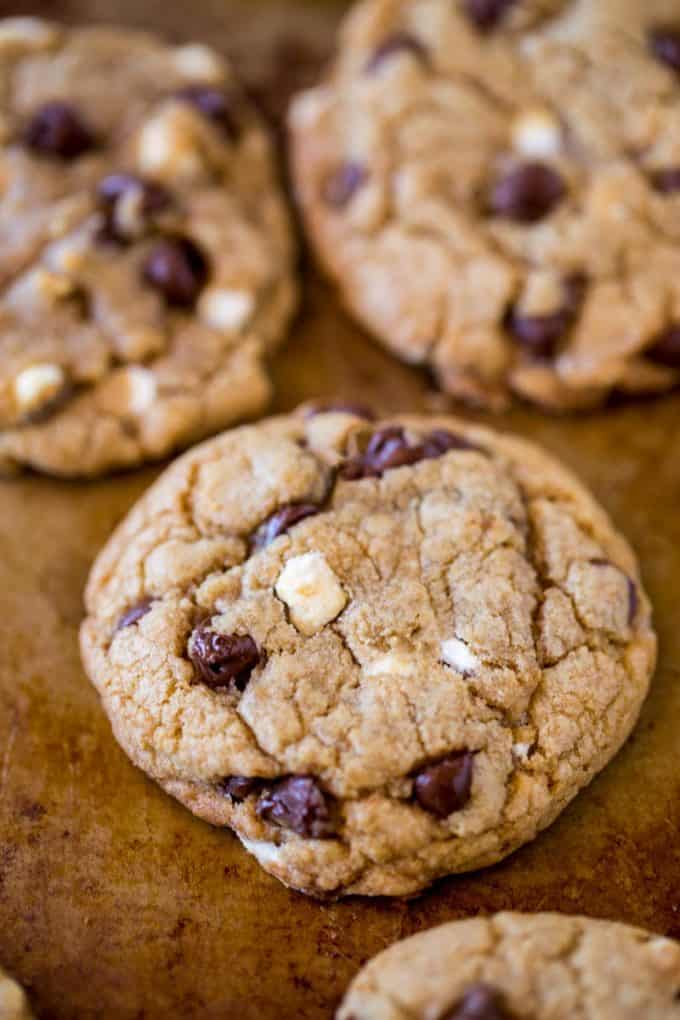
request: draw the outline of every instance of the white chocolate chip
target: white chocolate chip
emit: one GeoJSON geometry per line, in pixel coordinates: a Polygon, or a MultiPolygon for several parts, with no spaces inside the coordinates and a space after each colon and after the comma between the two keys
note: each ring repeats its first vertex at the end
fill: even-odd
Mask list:
{"type": "Polygon", "coordinates": [[[289,122],[294,129],[303,130],[315,126],[331,108],[333,102],[331,92],[327,89],[317,88],[301,93],[292,103],[289,115],[289,122]]]}
{"type": "Polygon", "coordinates": [[[529,757],[530,752],[532,748],[532,744],[527,742],[520,742],[513,744],[512,749],[513,756],[525,762],[529,757]]]}
{"type": "Polygon", "coordinates": [[[511,127],[512,143],[515,150],[528,157],[536,158],[553,156],[560,152],[562,141],[562,134],[559,122],[555,116],[548,110],[538,108],[524,111],[515,118],[511,127]]]}
{"type": "Polygon", "coordinates": [[[129,366],[119,370],[101,385],[97,395],[99,406],[104,410],[115,415],[128,415],[139,416],[145,414],[156,399],[157,389],[156,381],[152,372],[140,366],[129,366]]]}
{"type": "Polygon", "coordinates": [[[140,133],[137,150],[137,163],[143,173],[151,175],[192,176],[202,173],[204,162],[196,140],[194,114],[184,106],[177,104],[165,108],[145,124],[140,133]]]}
{"type": "Polygon", "coordinates": [[[255,306],[255,300],[252,294],[246,291],[230,290],[212,287],[202,293],[198,308],[200,318],[211,327],[227,332],[236,332],[241,330],[253,313],[255,306]]]}
{"type": "Polygon", "coordinates": [[[389,652],[375,660],[366,667],[365,672],[367,676],[384,675],[409,676],[416,674],[419,668],[420,668],[416,659],[402,652],[389,652]]]}
{"type": "Polygon", "coordinates": [[[441,642],[441,655],[444,662],[459,672],[464,676],[473,675],[480,665],[480,662],[464,642],[456,638],[452,638],[441,642]]]}
{"type": "Polygon", "coordinates": [[[299,631],[308,636],[312,635],[338,616],[347,603],[348,598],[337,577],[322,554],[317,552],[311,552],[292,558],[287,562],[276,583],[275,589],[278,596],[288,607],[292,621],[299,631]]]}
{"type": "Polygon", "coordinates": [[[15,398],[20,409],[23,413],[29,413],[46,404],[57,396],[64,386],[66,379],[63,369],[58,364],[44,363],[34,365],[23,370],[14,381],[15,398]]]}
{"type": "Polygon", "coordinates": [[[275,863],[281,858],[282,852],[282,848],[271,842],[262,840],[252,840],[239,835],[239,839],[246,850],[255,856],[259,863],[264,866],[275,863]]]}
{"type": "Polygon", "coordinates": [[[178,72],[186,78],[194,81],[215,82],[222,80],[224,68],[222,62],[215,52],[206,46],[199,44],[189,44],[176,48],[174,55],[174,63],[178,72]]]}
{"type": "Polygon", "coordinates": [[[563,306],[565,299],[564,285],[562,279],[556,274],[549,270],[537,270],[529,273],[523,290],[517,303],[517,307],[520,313],[527,316],[539,316],[551,314],[563,306]]]}
{"type": "Polygon", "coordinates": [[[42,49],[48,47],[57,37],[57,30],[51,25],[39,18],[33,17],[16,17],[3,19],[0,23],[0,50],[17,47],[35,49],[42,49]]]}

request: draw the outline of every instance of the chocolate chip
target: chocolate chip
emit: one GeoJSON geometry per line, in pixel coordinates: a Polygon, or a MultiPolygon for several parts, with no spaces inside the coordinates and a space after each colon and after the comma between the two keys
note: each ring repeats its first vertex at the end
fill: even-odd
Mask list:
{"type": "Polygon", "coordinates": [[[482,447],[459,435],[443,429],[437,429],[429,433],[422,444],[422,459],[436,459],[453,450],[467,450],[487,453],[482,447]]]}
{"type": "Polygon", "coordinates": [[[332,806],[330,798],[322,791],[315,779],[305,776],[293,776],[280,781],[271,789],[263,793],[257,804],[257,813],[264,820],[290,830],[303,837],[318,839],[333,836],[335,829],[332,818],[332,806]]]}
{"type": "Polygon", "coordinates": [[[672,167],[657,170],[652,172],[650,178],[652,186],[656,191],[662,194],[669,194],[680,191],[680,167],[672,167]]]}
{"type": "Polygon", "coordinates": [[[495,28],[510,7],[514,4],[517,0],[463,0],[463,11],[479,30],[487,32],[495,28]]]}
{"type": "Polygon", "coordinates": [[[423,460],[437,458],[454,449],[461,450],[481,449],[465,439],[446,430],[435,430],[426,436],[422,442],[410,445],[403,428],[399,426],[388,426],[373,433],[364,453],[345,462],[339,470],[340,477],[349,481],[382,476],[386,471],[402,466],[415,464],[423,460]]]}
{"type": "Polygon", "coordinates": [[[41,107],[33,116],[24,133],[24,141],[27,147],[41,155],[57,157],[64,160],[72,160],[93,149],[96,144],[94,136],[73,106],[63,102],[54,101],[41,107]]]}
{"type": "Polygon", "coordinates": [[[528,162],[517,167],[496,183],[491,192],[490,199],[490,210],[497,215],[522,223],[534,223],[545,217],[559,204],[566,194],[566,188],[560,175],[552,168],[542,162],[528,162]]]}
{"type": "Polygon", "coordinates": [[[254,549],[263,549],[281,535],[287,532],[296,524],[309,517],[316,515],[320,512],[320,507],[316,504],[295,504],[291,503],[282,507],[261,524],[254,534],[252,544],[254,549]]]}
{"type": "Polygon", "coordinates": [[[208,276],[208,264],[205,256],[195,243],[184,237],[179,236],[167,238],[159,242],[150,252],[143,266],[142,272],[144,280],[161,293],[169,305],[184,307],[192,306],[206,283],[208,276]]]}
{"type": "Polygon", "coordinates": [[[122,630],[135,624],[149,613],[155,599],[149,598],[145,598],[138,603],[127,610],[121,617],[116,625],[115,632],[122,630]]]}
{"type": "Polygon", "coordinates": [[[177,98],[192,105],[204,116],[219,126],[228,138],[233,142],[238,141],[241,133],[241,125],[236,115],[237,103],[234,95],[219,89],[198,85],[193,85],[185,88],[177,93],[177,98]]]}
{"type": "Polygon", "coordinates": [[[365,72],[370,74],[375,72],[387,61],[397,54],[410,54],[425,66],[429,65],[429,55],[427,49],[422,42],[409,32],[398,32],[388,37],[377,47],[365,66],[365,72]]]}
{"type": "Polygon", "coordinates": [[[644,355],[647,359],[659,365],[670,368],[680,369],[680,323],[669,327],[655,337],[650,347],[645,350],[644,355]]]}
{"type": "Polygon", "coordinates": [[[464,996],[451,1012],[447,1013],[441,1020],[511,1020],[510,1014],[505,1007],[502,995],[499,990],[490,985],[483,983],[478,983],[469,987],[464,996]]]}
{"type": "Polygon", "coordinates": [[[518,342],[529,354],[538,359],[551,359],[555,353],[559,342],[571,328],[576,320],[583,304],[586,285],[586,277],[574,276],[564,282],[564,298],[562,306],[552,313],[538,316],[527,316],[522,314],[514,307],[509,311],[506,321],[506,326],[518,342]]]}
{"type": "Polygon", "coordinates": [[[356,192],[364,185],[368,178],[368,173],[362,165],[355,162],[347,162],[331,172],[324,180],[321,193],[323,201],[329,206],[340,209],[348,205],[356,192]]]}
{"type": "Polygon", "coordinates": [[[120,201],[131,195],[138,195],[138,206],[137,211],[141,230],[148,229],[157,214],[167,209],[172,203],[172,198],[168,190],[158,182],[134,174],[119,173],[108,176],[101,181],[97,189],[97,193],[104,215],[105,220],[101,235],[102,239],[114,240],[120,243],[125,243],[130,240],[131,236],[117,215],[117,208],[120,201]]]}
{"type": "Polygon", "coordinates": [[[651,29],[648,34],[648,42],[653,55],[660,61],[676,71],[680,72],[680,28],[672,26],[658,26],[651,29]]]}
{"type": "Polygon", "coordinates": [[[414,785],[415,798],[423,809],[441,818],[447,817],[454,812],[463,809],[470,800],[474,759],[474,755],[468,751],[462,751],[448,756],[438,762],[423,769],[416,775],[414,785]]]}
{"type": "Polygon", "coordinates": [[[331,399],[326,401],[323,400],[314,402],[305,409],[305,418],[311,418],[320,414],[331,413],[345,413],[350,414],[367,421],[374,421],[376,416],[372,409],[366,405],[349,401],[331,399]]]}
{"type": "Polygon", "coordinates": [[[196,670],[198,679],[212,689],[227,687],[243,691],[247,685],[253,670],[261,660],[261,655],[253,639],[247,635],[227,635],[212,629],[209,623],[202,623],[197,626],[190,637],[189,656],[196,670]]]}
{"type": "Polygon", "coordinates": [[[261,779],[238,776],[232,776],[224,779],[218,785],[220,792],[227,796],[236,803],[240,803],[252,794],[261,789],[264,781],[261,779]]]}

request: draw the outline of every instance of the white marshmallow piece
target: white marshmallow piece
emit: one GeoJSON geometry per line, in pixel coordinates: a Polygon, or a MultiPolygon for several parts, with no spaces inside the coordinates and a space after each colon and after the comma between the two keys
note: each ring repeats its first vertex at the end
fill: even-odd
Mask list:
{"type": "Polygon", "coordinates": [[[313,635],[325,625],[337,617],[347,604],[348,598],[337,577],[323,555],[318,552],[310,552],[290,559],[286,564],[276,583],[275,590],[278,596],[288,607],[292,622],[299,631],[307,636],[313,635]]]}
{"type": "Polygon", "coordinates": [[[59,365],[50,363],[44,363],[31,366],[23,370],[14,381],[14,391],[17,404],[22,413],[31,413],[55,398],[65,385],[66,378],[63,370],[59,365]]]}
{"type": "Polygon", "coordinates": [[[464,642],[456,638],[452,638],[446,640],[441,643],[441,652],[442,660],[448,665],[464,676],[472,675],[476,672],[480,665],[479,661],[464,642]]]}
{"type": "Polygon", "coordinates": [[[206,290],[201,297],[198,308],[200,318],[208,325],[215,329],[226,332],[239,332],[251,317],[255,308],[255,300],[252,294],[246,291],[222,289],[214,287],[206,290]]]}
{"type": "Polygon", "coordinates": [[[192,81],[217,82],[223,78],[223,64],[217,54],[208,47],[200,44],[189,44],[176,48],[174,55],[174,63],[176,68],[182,76],[192,81]]]}
{"type": "Polygon", "coordinates": [[[522,761],[528,760],[532,745],[529,743],[523,742],[519,742],[512,745],[512,752],[514,757],[522,761]]]}
{"type": "Polygon", "coordinates": [[[562,145],[562,131],[558,120],[550,111],[538,108],[520,113],[513,121],[511,130],[513,148],[526,157],[535,158],[544,158],[554,156],[560,152],[562,145]]]}
{"type": "Polygon", "coordinates": [[[367,676],[385,675],[410,676],[416,673],[418,668],[416,660],[411,656],[407,655],[402,652],[391,652],[382,656],[375,660],[366,667],[365,672],[367,676]]]}

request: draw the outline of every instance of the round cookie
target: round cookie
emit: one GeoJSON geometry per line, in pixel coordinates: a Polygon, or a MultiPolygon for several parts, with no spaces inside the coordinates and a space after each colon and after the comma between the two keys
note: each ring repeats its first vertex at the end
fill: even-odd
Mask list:
{"type": "Polygon", "coordinates": [[[666,390],[680,383],[680,133],[676,122],[680,93],[680,10],[673,0],[363,0],[345,22],[338,57],[326,81],[296,99],[289,115],[295,185],[311,239],[349,309],[392,350],[407,361],[429,365],[443,388],[457,397],[498,408],[514,393],[546,408],[567,409],[595,405],[614,392],[648,393],[666,390]]]}
{"type": "Polygon", "coordinates": [[[32,1020],[32,1015],[30,1011],[27,999],[22,989],[0,967],[0,1020],[32,1020]]]}
{"type": "Polygon", "coordinates": [[[579,1020],[589,1018],[605,1020],[677,1020],[680,1015],[680,946],[674,941],[623,924],[555,914],[503,914],[449,923],[399,942],[376,957],[358,974],[337,1014],[337,1020],[579,1020]]]}
{"type": "Polygon", "coordinates": [[[416,893],[440,876],[490,865],[534,837],[615,754],[636,721],[654,667],[656,642],[634,555],[600,508],[571,474],[531,443],[449,418],[400,417],[376,423],[343,410],[315,408],[226,433],[177,460],[132,510],[100,555],[89,579],[81,641],[84,662],[121,744],[134,762],[198,815],[216,825],[231,827],[264,868],[289,885],[317,896],[416,893]]]}
{"type": "Polygon", "coordinates": [[[262,410],[271,394],[264,358],[281,337],[295,305],[294,248],[288,217],[265,130],[223,59],[200,44],[173,47],[144,33],[117,28],[60,28],[39,19],[0,20],[0,129],[3,183],[0,207],[0,471],[26,466],[61,476],[90,476],[156,459],[262,410]]]}

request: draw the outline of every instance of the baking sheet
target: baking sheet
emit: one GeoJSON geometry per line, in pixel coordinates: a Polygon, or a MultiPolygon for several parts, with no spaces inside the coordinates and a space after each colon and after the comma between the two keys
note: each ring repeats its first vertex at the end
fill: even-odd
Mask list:
{"type": "MultiPolygon", "coordinates": [[[[81,593],[91,561],[109,533],[158,472],[150,469],[97,483],[72,484],[31,477],[0,484],[0,959],[27,987],[40,1017],[236,1018],[240,1020],[329,1019],[348,982],[367,958],[399,938],[445,920],[506,908],[562,910],[627,921],[680,937],[680,525],[679,396],[579,417],[544,419],[528,409],[516,409],[496,423],[541,441],[583,476],[634,544],[641,558],[661,637],[661,665],[637,731],[617,759],[546,834],[502,864],[483,873],[444,880],[411,902],[352,900],[324,906],[286,889],[259,869],[233,836],[199,822],[134,769],[117,746],[78,661],[77,631],[82,612],[81,593]]],[[[209,2],[54,0],[40,4],[0,4],[0,14],[38,12],[69,20],[112,20],[162,29],[174,39],[201,38],[233,55],[259,96],[273,111],[281,108],[284,93],[314,75],[317,64],[330,52],[339,5],[319,3],[209,2]]],[[[304,308],[292,337],[275,362],[278,411],[323,393],[359,396],[382,410],[440,409],[447,402],[434,393],[425,374],[395,363],[344,317],[330,289],[317,278],[307,259],[304,308]]]]}

